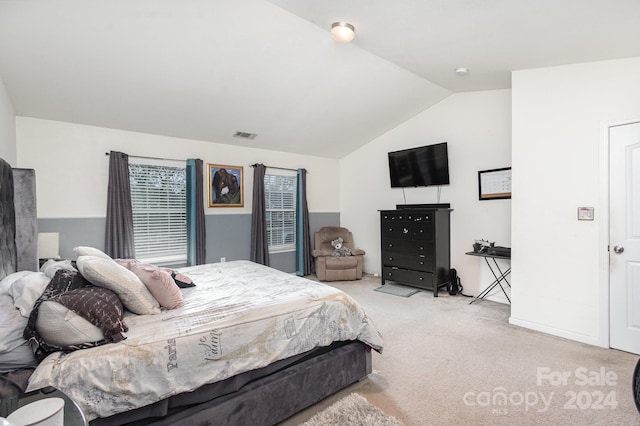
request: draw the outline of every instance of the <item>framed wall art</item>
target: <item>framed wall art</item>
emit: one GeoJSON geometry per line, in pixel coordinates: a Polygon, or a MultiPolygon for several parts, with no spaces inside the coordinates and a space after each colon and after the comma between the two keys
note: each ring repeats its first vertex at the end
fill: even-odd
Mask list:
{"type": "Polygon", "coordinates": [[[506,168],[503,168],[479,171],[478,172],[479,200],[506,199],[511,199],[511,167],[506,168]]]}
{"type": "Polygon", "coordinates": [[[243,180],[243,166],[236,166],[213,164],[208,164],[209,207],[244,207],[243,180]]]}

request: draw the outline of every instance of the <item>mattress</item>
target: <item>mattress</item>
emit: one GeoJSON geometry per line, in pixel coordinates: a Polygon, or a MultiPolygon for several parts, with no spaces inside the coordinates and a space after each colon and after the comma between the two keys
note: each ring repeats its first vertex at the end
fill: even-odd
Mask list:
{"type": "Polygon", "coordinates": [[[194,390],[206,384],[217,382],[244,372],[258,369],[280,360],[340,341],[360,340],[375,350],[382,351],[383,341],[374,324],[361,307],[348,294],[324,284],[302,278],[247,261],[234,261],[180,269],[197,285],[183,290],[185,306],[153,315],[128,315],[125,320],[129,330],[124,341],[68,353],[53,353],[41,362],[31,377],[28,391],[51,385],[58,388],[77,402],[89,420],[105,417],[151,404],[177,394],[194,390]]]}

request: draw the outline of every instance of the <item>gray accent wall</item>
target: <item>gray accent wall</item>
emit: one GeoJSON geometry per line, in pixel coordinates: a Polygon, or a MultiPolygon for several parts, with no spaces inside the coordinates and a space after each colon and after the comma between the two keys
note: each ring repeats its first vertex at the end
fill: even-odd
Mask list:
{"type": "Polygon", "coordinates": [[[90,246],[104,251],[106,218],[56,218],[38,219],[38,228],[39,232],[59,232],[59,253],[62,258],[74,258],[73,248],[77,246],[90,246]]]}
{"type": "MultiPolygon", "coordinates": [[[[206,230],[207,234],[206,249],[207,253],[206,258],[207,263],[220,262],[221,258],[225,257],[226,261],[250,259],[251,214],[226,214],[224,215],[205,215],[206,230]]],[[[77,246],[89,246],[104,250],[104,243],[106,218],[47,218],[38,220],[38,226],[39,232],[58,232],[60,236],[60,257],[65,258],[74,258],[73,248],[77,246]]],[[[324,226],[340,226],[340,214],[336,212],[322,212],[320,213],[310,213],[310,222],[311,244],[313,248],[313,233],[324,226]]],[[[290,273],[294,273],[296,269],[295,252],[276,253],[270,256],[270,263],[273,268],[290,273]]]]}

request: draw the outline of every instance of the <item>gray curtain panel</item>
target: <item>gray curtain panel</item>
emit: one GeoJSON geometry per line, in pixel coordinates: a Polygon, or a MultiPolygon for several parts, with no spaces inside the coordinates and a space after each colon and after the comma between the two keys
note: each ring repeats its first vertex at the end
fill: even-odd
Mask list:
{"type": "Polygon", "coordinates": [[[269,256],[266,225],[266,211],[265,198],[264,179],[266,171],[266,166],[262,164],[254,164],[253,198],[251,236],[251,245],[250,260],[254,262],[269,266],[269,256]]]}
{"type": "Polygon", "coordinates": [[[203,264],[206,262],[206,234],[204,213],[203,190],[203,161],[200,159],[188,159],[186,168],[187,180],[187,212],[188,266],[203,264]]]}
{"type": "Polygon", "coordinates": [[[105,252],[113,258],[135,258],[133,227],[133,221],[129,172],[128,155],[121,152],[111,151],[109,157],[109,179],[107,199],[107,209],[105,239],[105,252]]]}
{"type": "Polygon", "coordinates": [[[298,178],[296,224],[297,228],[296,231],[297,235],[296,250],[297,275],[304,276],[314,273],[315,265],[312,255],[310,230],[309,221],[309,215],[306,191],[306,177],[307,173],[306,169],[298,169],[297,174],[298,178]]]}
{"type": "Polygon", "coordinates": [[[196,264],[202,264],[206,263],[206,235],[205,220],[203,196],[204,187],[203,184],[204,175],[203,166],[203,160],[199,159],[195,159],[196,173],[196,192],[199,196],[196,199],[196,264]]]}

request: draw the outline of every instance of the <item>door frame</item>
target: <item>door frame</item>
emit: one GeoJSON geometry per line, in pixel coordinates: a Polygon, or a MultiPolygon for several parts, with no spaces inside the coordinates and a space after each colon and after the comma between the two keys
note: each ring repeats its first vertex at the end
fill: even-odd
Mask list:
{"type": "Polygon", "coordinates": [[[640,116],[639,118],[612,122],[606,122],[601,124],[600,148],[599,199],[600,210],[599,231],[599,265],[600,275],[599,279],[600,285],[600,322],[599,326],[600,330],[598,344],[603,347],[610,348],[610,279],[609,256],[610,232],[610,217],[609,213],[610,207],[610,181],[609,177],[610,167],[609,149],[610,145],[610,129],[614,127],[633,124],[640,123],[640,116]]]}

